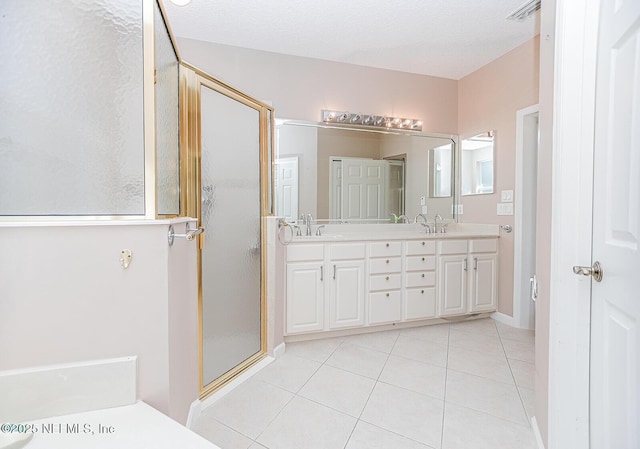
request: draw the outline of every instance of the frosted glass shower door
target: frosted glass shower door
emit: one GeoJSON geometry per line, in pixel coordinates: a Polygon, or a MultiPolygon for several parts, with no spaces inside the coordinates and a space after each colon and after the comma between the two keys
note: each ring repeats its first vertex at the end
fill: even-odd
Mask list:
{"type": "Polygon", "coordinates": [[[261,251],[260,112],[252,107],[201,84],[200,93],[201,123],[201,173],[200,186],[201,226],[206,229],[206,243],[201,255],[202,283],[202,385],[206,386],[261,351],[261,251]]]}

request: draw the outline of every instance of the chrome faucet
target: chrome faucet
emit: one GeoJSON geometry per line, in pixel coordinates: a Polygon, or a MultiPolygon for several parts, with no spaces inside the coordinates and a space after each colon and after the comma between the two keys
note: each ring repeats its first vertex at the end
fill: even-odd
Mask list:
{"type": "Polygon", "coordinates": [[[315,235],[317,236],[321,236],[322,235],[321,230],[321,229],[325,227],[325,225],[321,225],[317,226],[315,235]]]}
{"type": "Polygon", "coordinates": [[[313,218],[312,214],[308,214],[306,217],[306,223],[305,221],[306,227],[306,234],[307,236],[311,236],[312,235],[311,228],[311,222],[313,219],[313,218]]]}
{"type": "Polygon", "coordinates": [[[416,224],[418,223],[418,219],[419,217],[423,220],[424,224],[426,224],[428,223],[428,219],[427,218],[424,214],[420,213],[421,214],[416,215],[414,219],[414,223],[416,224]]]}
{"type": "Polygon", "coordinates": [[[397,214],[393,213],[388,214],[391,215],[393,217],[394,221],[394,223],[397,223],[401,221],[401,219],[403,223],[409,223],[409,218],[405,215],[396,216],[396,215],[397,214]]]}
{"type": "Polygon", "coordinates": [[[436,233],[438,232],[438,228],[437,223],[438,225],[438,220],[442,221],[443,219],[441,215],[440,214],[436,214],[434,218],[434,227],[433,232],[436,233]]]}

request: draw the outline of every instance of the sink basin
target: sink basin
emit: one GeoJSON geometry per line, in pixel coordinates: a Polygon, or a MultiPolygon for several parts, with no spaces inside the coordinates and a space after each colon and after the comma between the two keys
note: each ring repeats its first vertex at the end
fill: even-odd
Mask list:
{"type": "Polygon", "coordinates": [[[33,437],[33,433],[0,433],[0,449],[19,449],[24,447],[30,442],[33,437]]]}

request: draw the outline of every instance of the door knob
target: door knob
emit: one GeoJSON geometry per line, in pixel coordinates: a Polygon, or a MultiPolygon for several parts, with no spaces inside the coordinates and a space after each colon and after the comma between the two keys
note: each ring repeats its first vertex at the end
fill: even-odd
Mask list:
{"type": "Polygon", "coordinates": [[[573,269],[574,274],[588,276],[592,276],[595,281],[600,282],[603,277],[603,271],[599,262],[597,260],[591,267],[585,266],[574,266],[573,269]]]}

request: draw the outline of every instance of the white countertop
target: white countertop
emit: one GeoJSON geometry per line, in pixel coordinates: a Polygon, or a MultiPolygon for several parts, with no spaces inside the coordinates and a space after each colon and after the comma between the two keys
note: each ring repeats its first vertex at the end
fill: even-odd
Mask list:
{"type": "MultiPolygon", "coordinates": [[[[401,240],[448,239],[485,238],[499,238],[499,226],[487,224],[471,224],[449,223],[445,234],[440,232],[428,234],[420,224],[375,224],[355,225],[347,224],[327,225],[322,230],[322,235],[302,236],[294,237],[291,243],[326,243],[344,241],[401,240]]],[[[316,229],[315,225],[311,228],[316,229]]]]}
{"type": "Polygon", "coordinates": [[[174,449],[178,448],[201,449],[221,449],[215,445],[143,402],[136,402],[135,404],[36,420],[25,423],[34,435],[24,448],[28,449],[113,449],[174,449]]]}

